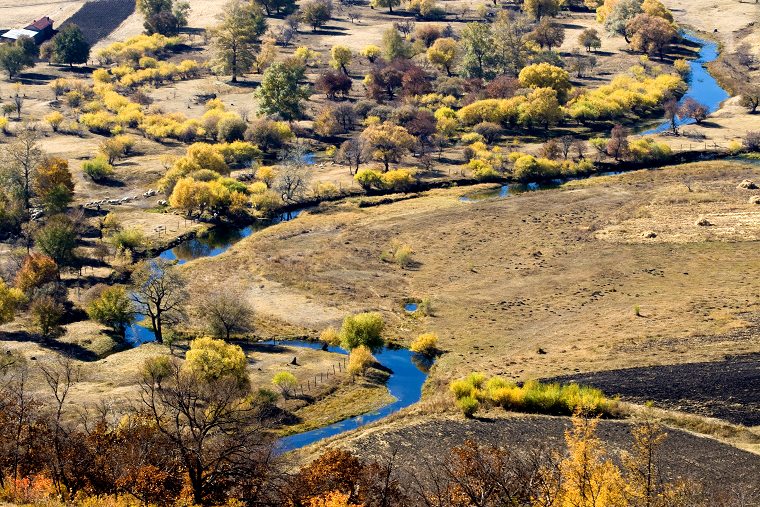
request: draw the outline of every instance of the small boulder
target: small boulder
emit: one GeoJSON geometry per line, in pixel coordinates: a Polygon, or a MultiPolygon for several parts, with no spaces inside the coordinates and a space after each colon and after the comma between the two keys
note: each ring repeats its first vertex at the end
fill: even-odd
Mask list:
{"type": "Polygon", "coordinates": [[[700,217],[700,218],[696,223],[697,226],[701,226],[705,227],[710,226],[713,224],[705,217],[700,217]]]}
{"type": "Polygon", "coordinates": [[[758,189],[758,186],[751,180],[745,179],[739,184],[737,188],[742,189],[749,189],[751,190],[758,189]]]}
{"type": "Polygon", "coordinates": [[[657,237],[657,233],[653,231],[646,231],[642,233],[642,237],[648,239],[656,238],[657,237]]]}

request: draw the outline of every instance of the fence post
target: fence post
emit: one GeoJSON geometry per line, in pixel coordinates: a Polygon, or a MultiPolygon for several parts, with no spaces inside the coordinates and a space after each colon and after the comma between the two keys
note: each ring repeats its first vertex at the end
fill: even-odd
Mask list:
{"type": "Polygon", "coordinates": [[[334,363],[333,366],[333,373],[336,374],[336,369],[334,363]]]}

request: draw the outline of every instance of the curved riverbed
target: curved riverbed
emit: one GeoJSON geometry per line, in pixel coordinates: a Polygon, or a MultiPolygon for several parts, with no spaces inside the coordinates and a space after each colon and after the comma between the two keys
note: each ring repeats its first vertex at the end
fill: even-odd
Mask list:
{"type": "MultiPolygon", "coordinates": [[[[420,401],[422,387],[425,381],[429,364],[423,364],[415,354],[406,349],[395,349],[385,348],[375,356],[382,365],[393,372],[386,385],[396,401],[370,413],[337,422],[325,427],[285,437],[280,440],[280,451],[286,451],[296,449],[383,418],[396,411],[420,401]]],[[[306,207],[278,214],[274,219],[242,228],[215,228],[206,235],[188,241],[160,253],[159,257],[168,260],[176,260],[180,265],[198,258],[219,256],[240,240],[269,226],[296,218],[306,207]]],[[[692,34],[684,33],[684,38],[701,45],[698,59],[690,62],[691,72],[688,89],[682,100],[691,97],[708,107],[712,114],[729,95],[708,72],[705,65],[718,57],[717,44],[700,39],[692,34]]],[[[474,192],[461,198],[465,203],[486,199],[501,198],[520,193],[555,188],[568,180],[556,180],[548,182],[504,185],[495,189],[474,192]]],[[[137,346],[155,339],[151,330],[137,323],[128,328],[125,338],[130,345],[137,346]]],[[[297,347],[321,348],[321,343],[302,341],[285,341],[281,344],[297,347]]],[[[665,131],[670,127],[669,122],[665,122],[643,134],[651,134],[665,131]]],[[[330,352],[346,354],[346,350],[336,347],[329,347],[330,352]]],[[[679,125],[687,124],[694,120],[679,120],[679,125]]],[[[620,174],[616,172],[593,175],[600,176],[620,174]]],[[[404,310],[414,311],[410,303],[404,310]]]]}
{"type": "MultiPolygon", "coordinates": [[[[680,100],[680,104],[690,97],[708,108],[709,114],[717,111],[723,102],[730,97],[729,93],[719,85],[717,81],[709,72],[706,65],[719,57],[718,43],[713,42],[702,39],[689,32],[682,32],[681,36],[686,40],[700,46],[699,54],[697,59],[689,61],[690,73],[687,92],[680,100]]],[[[646,135],[664,132],[670,129],[670,121],[664,121],[659,125],[642,133],[646,135]]],[[[677,118],[676,126],[681,126],[694,123],[693,119],[685,119],[677,118]]]]}
{"type": "MultiPolygon", "coordinates": [[[[397,400],[375,411],[351,418],[320,428],[284,437],[280,439],[278,447],[281,452],[297,449],[329,437],[357,428],[361,426],[381,419],[420,400],[422,391],[422,387],[427,377],[427,364],[417,355],[407,349],[401,348],[385,348],[375,354],[376,359],[385,367],[393,372],[386,384],[390,394],[397,400]]],[[[294,341],[283,341],[278,344],[319,349],[323,348],[321,344],[316,342],[294,341]]],[[[344,354],[348,354],[344,349],[337,347],[328,347],[328,351],[344,354]]]]}

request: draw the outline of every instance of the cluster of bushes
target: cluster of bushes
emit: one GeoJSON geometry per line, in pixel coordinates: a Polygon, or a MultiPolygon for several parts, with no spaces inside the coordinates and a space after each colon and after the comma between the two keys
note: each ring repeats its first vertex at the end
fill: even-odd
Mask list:
{"type": "Polygon", "coordinates": [[[365,189],[404,191],[415,183],[414,170],[410,169],[399,168],[394,170],[389,170],[385,172],[373,169],[364,169],[357,172],[354,179],[365,189]]]}
{"type": "Polygon", "coordinates": [[[158,140],[168,138],[172,138],[185,142],[190,142],[202,139],[216,140],[231,143],[248,138],[264,149],[268,149],[266,143],[273,146],[283,138],[293,136],[288,127],[283,130],[279,122],[268,122],[274,124],[275,133],[260,128],[255,130],[246,123],[238,113],[227,111],[221,101],[213,100],[207,106],[207,110],[200,119],[189,119],[180,113],[162,114],[146,114],[138,126],[148,137],[158,140]],[[264,138],[265,144],[258,143],[259,137],[264,138]]]}
{"type": "Polygon", "coordinates": [[[135,68],[127,65],[123,65],[109,69],[98,69],[92,74],[96,82],[118,84],[127,88],[134,88],[145,84],[156,85],[166,82],[193,78],[197,76],[201,69],[201,65],[195,60],[184,60],[178,64],[170,62],[160,62],[150,57],[144,57],[139,59],[139,66],[135,68]]]}
{"type": "Polygon", "coordinates": [[[467,141],[475,139],[475,142],[466,147],[464,151],[465,157],[468,161],[466,165],[467,169],[471,172],[472,176],[482,181],[490,181],[498,179],[502,176],[507,169],[507,158],[505,157],[501,148],[497,146],[490,149],[483,141],[482,135],[475,133],[463,135],[462,140],[467,141]]]}
{"type": "Polygon", "coordinates": [[[212,171],[205,171],[196,173],[196,177],[182,177],[175,184],[169,200],[169,205],[190,215],[197,211],[201,216],[206,210],[217,216],[228,216],[242,214],[248,205],[248,190],[245,185],[232,178],[223,177],[212,171]]]}
{"type": "Polygon", "coordinates": [[[555,160],[543,157],[538,157],[520,152],[511,152],[508,157],[513,164],[512,169],[512,177],[519,181],[532,181],[546,179],[552,179],[562,177],[568,177],[592,172],[594,168],[591,161],[583,159],[576,162],[571,160],[555,160]]]}
{"type": "Polygon", "coordinates": [[[116,42],[100,50],[96,55],[98,59],[102,64],[107,65],[114,63],[135,65],[139,64],[141,58],[158,56],[172,50],[181,44],[181,37],[169,37],[159,34],[146,35],[142,34],[126,40],[125,42],[116,42]]]}
{"type": "Polygon", "coordinates": [[[450,389],[455,398],[457,405],[467,417],[474,415],[481,405],[497,407],[512,411],[557,415],[571,415],[579,410],[590,414],[611,415],[616,403],[607,398],[600,390],[575,384],[542,383],[534,380],[525,382],[522,386],[496,376],[489,378],[480,373],[473,373],[464,378],[453,381],[450,385],[450,389]]]}
{"type": "Polygon", "coordinates": [[[653,77],[647,76],[639,70],[633,69],[633,76],[621,75],[614,78],[610,84],[582,93],[570,102],[567,107],[567,116],[582,123],[593,121],[606,121],[633,115],[645,116],[660,108],[668,97],[681,94],[686,91],[686,84],[678,74],[660,74],[653,77]]]}
{"type": "Polygon", "coordinates": [[[186,155],[177,159],[159,183],[159,188],[167,195],[171,194],[177,181],[182,177],[193,176],[197,179],[210,180],[229,174],[231,166],[243,166],[250,163],[261,156],[261,151],[252,143],[245,141],[235,141],[231,143],[212,144],[197,142],[187,148],[186,155]]]}

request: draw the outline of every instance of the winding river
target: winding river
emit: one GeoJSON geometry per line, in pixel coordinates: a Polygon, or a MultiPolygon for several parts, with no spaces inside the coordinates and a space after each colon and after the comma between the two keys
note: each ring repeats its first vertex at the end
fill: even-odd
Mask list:
{"type": "MultiPolygon", "coordinates": [[[[383,348],[376,356],[380,363],[391,371],[387,386],[395,401],[375,411],[355,417],[343,420],[325,427],[284,437],[280,441],[280,451],[286,451],[296,449],[383,418],[394,412],[419,401],[430,364],[425,364],[418,356],[406,349],[383,348]]],[[[160,253],[159,257],[168,260],[176,260],[180,265],[198,258],[219,256],[237,242],[269,226],[296,218],[305,208],[279,214],[272,219],[241,228],[215,228],[202,237],[197,237],[160,253]]],[[[689,33],[683,33],[684,38],[700,45],[699,58],[691,62],[691,72],[688,89],[682,100],[691,97],[708,107],[712,114],[729,95],[708,72],[705,65],[718,57],[718,48],[716,43],[703,40],[689,33]]],[[[486,199],[503,198],[516,194],[558,187],[567,180],[556,180],[548,182],[504,185],[495,189],[470,193],[460,199],[464,202],[474,202],[486,199]]],[[[128,328],[125,338],[130,345],[136,346],[155,340],[152,330],[136,323],[128,328]]],[[[322,348],[320,343],[304,341],[283,341],[283,345],[308,348],[322,348]]],[[[670,127],[667,121],[643,134],[663,132],[670,127]]],[[[346,350],[336,347],[329,347],[330,352],[346,354],[346,350]]],[[[412,312],[416,309],[413,304],[408,304],[405,309],[412,312]]],[[[605,173],[594,176],[606,176],[620,173],[605,173]]],[[[679,120],[679,125],[692,122],[679,120]]]]}
{"type": "MultiPolygon", "coordinates": [[[[709,72],[706,65],[718,58],[719,52],[717,43],[702,39],[689,32],[681,32],[681,36],[686,40],[700,46],[698,57],[694,60],[689,61],[691,71],[687,82],[688,90],[680,100],[681,103],[690,97],[708,108],[709,114],[717,111],[723,102],[730,97],[729,93],[719,85],[717,81],[709,72]]],[[[670,127],[670,121],[664,121],[653,129],[646,130],[643,134],[654,134],[667,131],[670,127]]],[[[677,118],[676,125],[681,126],[694,123],[694,119],[685,119],[677,118]]]]}

